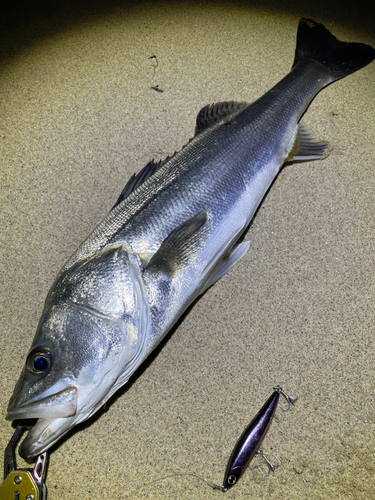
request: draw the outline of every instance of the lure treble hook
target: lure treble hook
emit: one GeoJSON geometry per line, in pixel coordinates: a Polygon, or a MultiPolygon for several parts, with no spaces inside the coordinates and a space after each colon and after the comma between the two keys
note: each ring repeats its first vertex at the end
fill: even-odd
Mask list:
{"type": "Polygon", "coordinates": [[[264,453],[263,450],[258,450],[256,454],[257,456],[261,456],[266,462],[268,466],[268,476],[271,472],[271,471],[273,472],[280,466],[281,462],[281,460],[275,454],[276,459],[278,460],[279,464],[276,465],[272,463],[264,453]]]}
{"type": "Polygon", "coordinates": [[[299,398],[298,394],[297,394],[293,391],[292,391],[295,397],[293,398],[284,392],[281,386],[278,385],[274,390],[278,392],[280,394],[282,394],[288,403],[288,407],[286,408],[284,408],[280,403],[279,405],[281,409],[285,412],[289,411],[292,405],[294,406],[294,405],[299,398]]]}

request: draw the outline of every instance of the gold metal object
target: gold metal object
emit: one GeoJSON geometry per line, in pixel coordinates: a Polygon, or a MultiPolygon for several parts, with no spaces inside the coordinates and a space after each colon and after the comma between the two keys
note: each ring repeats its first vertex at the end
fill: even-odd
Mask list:
{"type": "Polygon", "coordinates": [[[46,471],[47,455],[47,451],[37,457],[36,463],[34,468],[26,469],[17,469],[15,463],[15,447],[22,431],[29,427],[19,425],[13,435],[5,451],[4,458],[4,480],[0,487],[0,500],[46,500],[47,496],[47,490],[44,481],[46,471]]]}

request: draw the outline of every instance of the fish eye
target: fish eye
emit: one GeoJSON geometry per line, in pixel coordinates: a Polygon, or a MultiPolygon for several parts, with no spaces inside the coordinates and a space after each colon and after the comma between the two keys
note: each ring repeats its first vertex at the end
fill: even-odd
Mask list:
{"type": "Polygon", "coordinates": [[[27,361],[27,366],[30,371],[37,374],[46,374],[50,368],[52,359],[50,351],[47,349],[43,349],[39,348],[32,351],[29,355],[27,361]]]}

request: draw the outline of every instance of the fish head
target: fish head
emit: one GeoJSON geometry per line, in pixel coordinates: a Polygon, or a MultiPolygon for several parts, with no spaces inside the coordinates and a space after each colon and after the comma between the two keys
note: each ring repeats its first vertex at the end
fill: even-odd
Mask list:
{"type": "Polygon", "coordinates": [[[121,249],[115,249],[88,260],[61,274],[50,291],[35,337],[19,379],[9,403],[7,420],[38,419],[37,423],[30,431],[20,447],[20,454],[26,458],[41,454],[52,445],[73,426],[89,417],[102,406],[118,387],[124,384],[131,374],[132,363],[139,349],[143,333],[138,296],[134,289],[134,280],[128,254],[121,249]]]}

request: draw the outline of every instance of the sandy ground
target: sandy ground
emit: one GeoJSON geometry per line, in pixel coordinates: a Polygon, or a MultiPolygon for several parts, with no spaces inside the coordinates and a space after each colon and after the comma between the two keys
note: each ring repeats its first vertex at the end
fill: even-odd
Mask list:
{"type": "MultiPolygon", "coordinates": [[[[47,481],[50,500],[103,499],[218,499],[222,494],[191,475],[171,475],[175,473],[197,474],[215,482],[222,481],[227,460],[238,437],[278,383],[297,392],[301,398],[289,414],[278,411],[262,448],[272,459],[275,453],[283,463],[275,474],[267,475],[267,466],[257,457],[239,482],[225,497],[232,499],[375,499],[374,334],[374,227],[375,63],[320,93],[303,119],[312,132],[330,142],[330,155],[326,160],[288,166],[279,174],[245,238],[252,242],[247,256],[192,307],[165,342],[104,411],[66,436],[51,453],[47,481]]],[[[61,266],[108,212],[131,174],[140,170],[151,158],[161,158],[181,148],[193,134],[196,114],[204,104],[226,100],[255,100],[289,71],[294,55],[296,30],[300,16],[312,17],[326,24],[339,39],[375,44],[367,4],[323,2],[312,7],[308,2],[248,3],[143,3],[82,3],[56,2],[54,11],[44,4],[19,2],[2,15],[0,92],[1,204],[1,396],[0,449],[4,449],[14,429],[4,420],[7,404],[29,349],[49,287],[61,266]],[[152,56],[157,55],[158,68],[152,68],[152,56]]]]}

